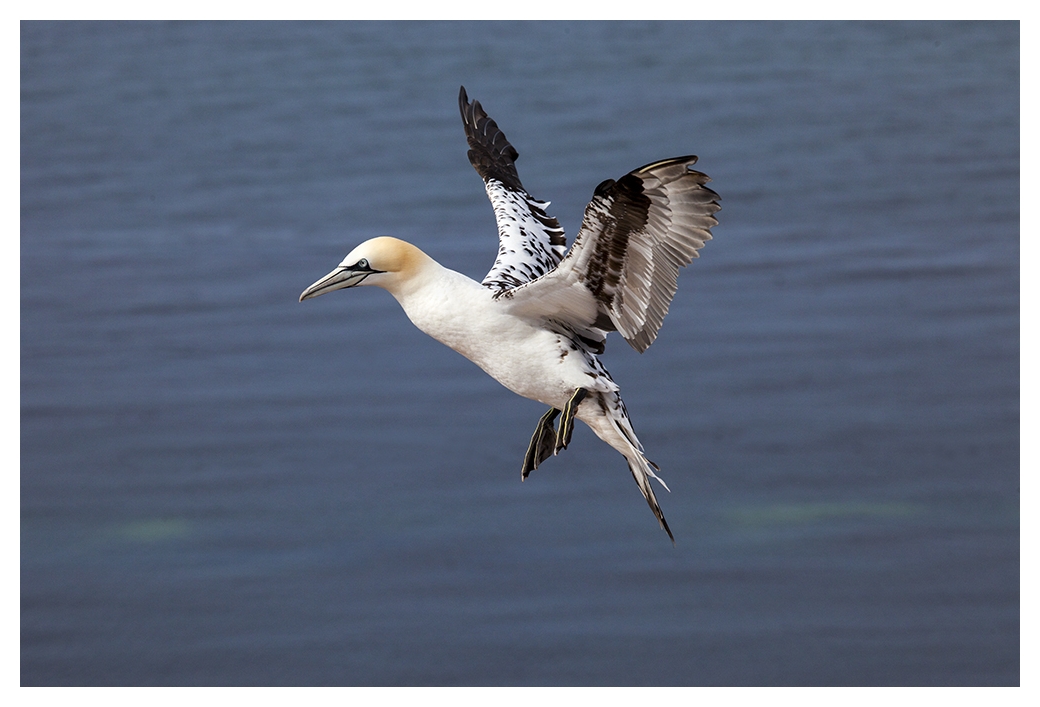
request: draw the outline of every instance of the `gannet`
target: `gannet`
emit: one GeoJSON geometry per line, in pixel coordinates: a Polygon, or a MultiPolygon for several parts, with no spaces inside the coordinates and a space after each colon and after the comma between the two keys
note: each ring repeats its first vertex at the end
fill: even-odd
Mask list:
{"type": "Polygon", "coordinates": [[[477,101],[470,102],[463,86],[458,99],[469,149],[468,159],[482,178],[496,218],[500,245],[494,265],[481,283],[443,266],[411,243],[387,236],[366,240],[349,253],[336,268],[301,292],[300,302],[339,289],[375,285],[391,293],[417,328],[471,360],[507,389],[550,407],[538,422],[522,464],[521,480],[548,458],[568,448],[576,418],[624,457],[638,486],[664,531],[675,541],[649,482],[652,477],[668,488],[655,472],[661,469],[645,457],[616,384],[599,359],[608,332],[617,331],[637,352],[644,352],[655,339],[677,288],[678,267],[688,265],[711,236],[720,197],[705,184],[711,179],[692,168],[698,157],[685,156],[656,161],[597,186],[570,251],[558,221],[544,211],[550,204],[533,198],[523,187],[514,164],[519,154],[477,101]]]}

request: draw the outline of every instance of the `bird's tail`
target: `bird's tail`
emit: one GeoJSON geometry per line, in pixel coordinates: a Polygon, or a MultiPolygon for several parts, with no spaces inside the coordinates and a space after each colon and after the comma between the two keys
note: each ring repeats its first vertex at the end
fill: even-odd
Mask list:
{"type": "Polygon", "coordinates": [[[651,478],[656,479],[665,489],[670,491],[667,485],[654,471],[660,471],[659,467],[646,457],[632,427],[626,410],[620,396],[615,393],[616,404],[613,410],[604,410],[606,418],[616,433],[614,441],[603,438],[625,457],[636,483],[658,521],[674,544],[675,540],[656,498],[654,491],[650,483],[651,478]]]}
{"type": "Polygon", "coordinates": [[[633,447],[632,453],[624,455],[637,485],[660,524],[674,544],[675,540],[656,498],[654,491],[650,483],[651,478],[656,479],[665,489],[670,491],[662,479],[655,474],[655,470],[660,471],[659,467],[651,461],[639,450],[633,447]]]}

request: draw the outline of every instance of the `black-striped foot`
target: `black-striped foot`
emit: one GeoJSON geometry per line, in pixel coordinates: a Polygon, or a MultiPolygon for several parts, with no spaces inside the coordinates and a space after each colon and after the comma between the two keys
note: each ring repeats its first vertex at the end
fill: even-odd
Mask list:
{"type": "Polygon", "coordinates": [[[572,396],[565,406],[561,420],[559,429],[556,434],[555,448],[553,453],[557,454],[568,446],[573,432],[575,415],[580,404],[588,394],[588,390],[583,388],[577,388],[572,396]]]}
{"type": "Polygon", "coordinates": [[[522,472],[522,480],[526,479],[531,471],[537,468],[539,464],[554,453],[557,434],[554,425],[554,420],[561,412],[555,408],[550,408],[540,419],[533,435],[525,457],[522,472]]]}

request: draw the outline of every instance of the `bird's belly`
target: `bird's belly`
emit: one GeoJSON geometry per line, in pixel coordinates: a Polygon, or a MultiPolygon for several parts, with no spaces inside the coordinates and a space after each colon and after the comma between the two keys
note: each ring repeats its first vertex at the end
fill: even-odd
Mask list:
{"type": "Polygon", "coordinates": [[[564,337],[548,330],[532,328],[528,335],[511,340],[506,336],[476,350],[460,351],[506,388],[523,397],[562,409],[577,388],[606,391],[616,389],[613,382],[596,374],[585,358],[586,354],[564,337]]]}
{"type": "Polygon", "coordinates": [[[605,392],[618,389],[593,356],[580,349],[567,337],[530,321],[504,314],[484,288],[470,281],[456,291],[446,289],[420,299],[402,302],[409,317],[418,328],[472,361],[504,386],[519,395],[562,409],[578,387],[605,392]]]}

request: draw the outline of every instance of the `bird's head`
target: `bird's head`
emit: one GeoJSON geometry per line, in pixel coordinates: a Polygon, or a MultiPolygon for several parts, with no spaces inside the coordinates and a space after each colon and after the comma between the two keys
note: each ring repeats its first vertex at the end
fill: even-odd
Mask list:
{"type": "Polygon", "coordinates": [[[374,285],[395,292],[403,282],[413,277],[428,258],[417,247],[395,238],[383,236],[371,239],[361,244],[348,254],[334,270],[305,289],[300,296],[300,302],[335,290],[365,285],[374,285]]]}

